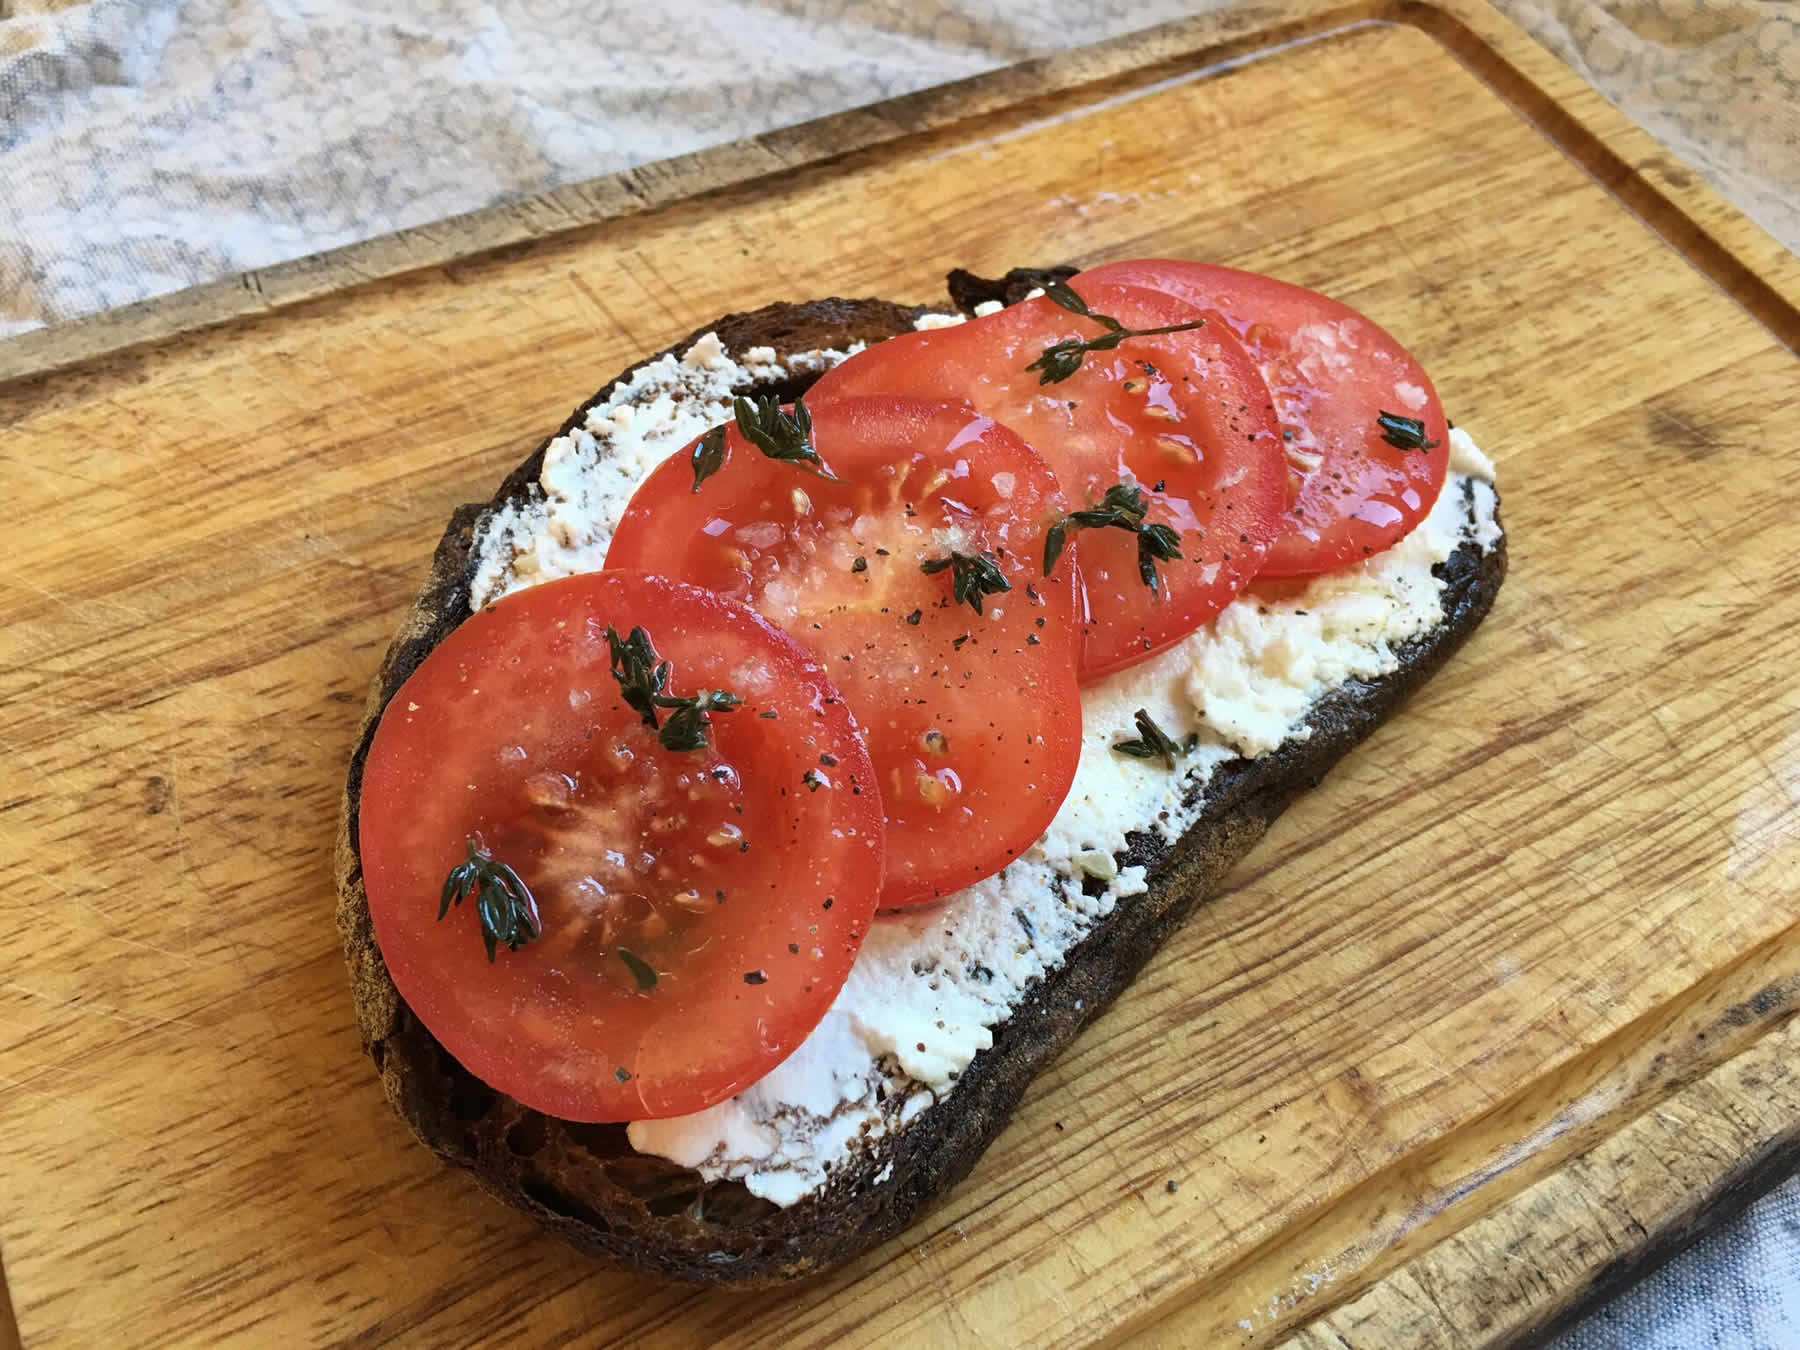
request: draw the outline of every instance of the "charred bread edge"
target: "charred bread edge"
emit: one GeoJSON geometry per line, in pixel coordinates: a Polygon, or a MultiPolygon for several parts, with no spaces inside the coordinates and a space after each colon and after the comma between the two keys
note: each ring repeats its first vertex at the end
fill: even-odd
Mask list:
{"type": "MultiPolygon", "coordinates": [[[[479,1083],[445,1052],[400,999],[376,946],[361,880],[355,828],[363,766],[378,718],[387,701],[426,656],[465,617],[477,525],[488,512],[525,496],[539,471],[548,439],[504,481],[492,504],[458,507],[434,555],[431,576],[387,651],[369,698],[346,786],[337,852],[338,916],[362,1038],[395,1109],[441,1158],[473,1171],[483,1188],[542,1222],[578,1248],[623,1268],[706,1284],[757,1287],[824,1272],[905,1229],[961,1180],[1003,1127],[1036,1074],[1120,993],[1164,941],[1288,806],[1444,664],[1490,609],[1507,568],[1504,537],[1488,552],[1466,542],[1433,571],[1445,581],[1442,624],[1398,648],[1399,669],[1376,680],[1354,681],[1317,702],[1308,718],[1310,739],[1288,741],[1268,756],[1219,764],[1205,786],[1206,812],[1171,848],[1150,832],[1133,833],[1121,862],[1149,867],[1149,891],[1119,904],[996,1029],[993,1047],[976,1055],[953,1090],[902,1130],[891,1132],[819,1190],[784,1210],[754,1197],[737,1181],[706,1182],[698,1173],[630,1150],[623,1125],[586,1125],[543,1117],[479,1083]]],[[[708,330],[732,350],[763,344],[786,354],[907,332],[926,308],[833,299],[730,315],[667,349],[678,355],[708,330]]],[[[1052,272],[1021,269],[994,283],[953,273],[952,296],[964,311],[985,300],[1015,301],[1052,272]]],[[[639,367],[635,365],[582,404],[555,435],[568,433],[589,406],[639,367]]],[[[801,393],[807,376],[763,392],[801,393]]]]}

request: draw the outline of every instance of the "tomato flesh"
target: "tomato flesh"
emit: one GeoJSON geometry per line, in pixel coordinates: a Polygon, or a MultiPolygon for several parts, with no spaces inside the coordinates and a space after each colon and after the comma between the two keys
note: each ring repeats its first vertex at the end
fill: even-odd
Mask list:
{"type": "Polygon", "coordinates": [[[1435,502],[1448,469],[1447,425],[1439,398],[1420,364],[1379,326],[1349,307],[1313,291],[1268,277],[1219,266],[1174,260],[1139,260],[1104,265],[1079,274],[1076,285],[1123,284],[1148,287],[1221,314],[1259,366],[1279,412],[1290,474],[1287,513],[1262,570],[1269,576],[1304,576],[1337,569],[1390,547],[1422,520],[1435,502]],[[1386,441],[1377,419],[1383,411],[1421,422],[1428,449],[1405,449],[1386,441]]]}
{"type": "MultiPolygon", "coordinates": [[[[1217,614],[1259,569],[1277,526],[1284,483],[1277,428],[1267,391],[1241,346],[1218,321],[1187,332],[1128,339],[1114,350],[1088,353],[1072,376],[1044,385],[1030,364],[1055,342],[1101,336],[1102,326],[1041,297],[954,327],[894,336],[821,376],[812,396],[818,399],[877,393],[963,399],[1020,434],[1049,462],[1074,508],[1093,506],[1119,482],[1136,483],[1148,497],[1148,519],[1179,531],[1183,560],[1158,563],[1158,588],[1152,591],[1141,576],[1137,536],[1117,528],[1088,529],[1080,534],[1080,566],[1087,615],[1079,675],[1084,681],[1131,665],[1171,645],[1217,614]]],[[[1142,288],[1091,285],[1080,290],[1089,307],[1135,329],[1162,327],[1207,317],[1195,308],[1142,288]]]]}
{"type": "Polygon", "coordinates": [[[1073,569],[1047,579],[1039,572],[1046,530],[1065,508],[1049,468],[1016,435],[963,404],[893,398],[810,400],[814,442],[836,481],[763,455],[732,427],[721,467],[695,490],[688,454],[673,456],[650,475],[626,509],[610,546],[607,565],[671,575],[750,605],[811,649],[828,668],[863,727],[886,815],[887,871],[880,904],[890,908],[928,901],[995,873],[1039,836],[1066,795],[1079,757],[1081,717],[1075,670],[1080,636],[1073,569]],[[988,557],[1012,589],[981,596],[981,611],[954,598],[955,568],[926,573],[953,552],[988,557]]]}
{"type": "Polygon", "coordinates": [[[567,578],[520,592],[469,618],[429,655],[389,702],[374,736],[363,774],[358,843],[375,935],[399,992],[433,1035],[473,1074],[526,1105],[564,1119],[618,1122],[701,1110],[754,1082],[801,1044],[842,986],[874,911],[882,867],[883,827],[870,764],[842,695],[808,652],[751,611],[712,594],[660,578],[612,572],[567,578]],[[609,667],[608,625],[622,636],[641,625],[672,668],[671,693],[723,688],[745,699],[736,710],[711,712],[709,749],[672,752],[625,702],[609,667]],[[515,869],[538,901],[543,933],[489,963],[472,898],[438,919],[440,889],[473,840],[515,869]]]}

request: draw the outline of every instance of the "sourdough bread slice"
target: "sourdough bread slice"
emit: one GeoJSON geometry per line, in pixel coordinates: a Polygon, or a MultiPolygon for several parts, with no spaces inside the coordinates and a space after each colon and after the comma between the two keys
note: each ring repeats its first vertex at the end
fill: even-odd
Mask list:
{"type": "MultiPolygon", "coordinates": [[[[361,1034],[394,1108],[441,1158],[471,1170],[484,1187],[589,1252],[621,1267],[708,1284],[764,1285],[825,1271],[906,1228],[961,1180],[1003,1126],[1035,1075],[1120,993],[1168,935],[1221,881],[1281,811],[1443,664],[1486,614],[1507,566],[1504,539],[1464,543],[1433,570],[1443,583],[1441,622],[1396,649],[1394,669],[1378,678],[1348,681],[1314,702],[1306,718],[1310,733],[1256,759],[1230,759],[1186,787],[1201,816],[1171,847],[1150,827],[1132,834],[1118,865],[1148,868],[1149,891],[1118,904],[1026,996],[938,1102],[901,1126],[899,1098],[887,1102],[889,1130],[821,1187],[785,1209],[755,1196],[740,1181],[716,1179],[630,1148],[626,1126],[581,1124],[546,1117],[481,1084],[437,1044],[395,990],[375,941],[357,858],[357,818],[362,768],[381,709],[431,649],[467,615],[482,523],[533,499],[552,437],[505,480],[492,502],[455,511],[433,561],[431,575],[386,655],[370,696],[347,783],[337,862],[339,916],[361,1034]]],[[[908,330],[927,308],[834,299],[727,316],[656,356],[683,355],[710,332],[731,352],[770,347],[778,356],[870,343],[908,330]]],[[[990,300],[1009,304],[1063,270],[1019,269],[992,283],[961,272],[951,275],[951,298],[964,313],[990,300]]],[[[799,394],[813,375],[803,361],[743,393],[799,394]]],[[[556,434],[569,435],[590,406],[624,385],[646,362],[624,373],[579,408],[556,434]]],[[[1467,499],[1461,505],[1473,524],[1478,506],[1466,480],[1452,480],[1467,499]]]]}

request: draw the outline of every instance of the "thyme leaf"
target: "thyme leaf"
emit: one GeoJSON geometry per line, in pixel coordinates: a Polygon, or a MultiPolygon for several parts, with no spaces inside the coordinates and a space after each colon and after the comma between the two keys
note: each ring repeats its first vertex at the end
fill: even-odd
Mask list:
{"type": "Polygon", "coordinates": [[[441,892],[438,920],[445,918],[452,904],[458,905],[473,894],[489,963],[493,963],[500,942],[512,952],[541,935],[541,921],[535,900],[526,884],[510,866],[496,859],[487,849],[472,839],[467,841],[467,858],[450,869],[441,892]]]}
{"type": "Polygon", "coordinates": [[[1187,749],[1172,740],[1149,715],[1145,709],[1141,708],[1134,713],[1134,720],[1139,732],[1139,737],[1115,742],[1111,748],[1116,752],[1135,758],[1144,759],[1162,758],[1170,770],[1177,768],[1177,758],[1187,749]]]}
{"type": "Polygon", "coordinates": [[[1160,589],[1156,563],[1182,560],[1179,532],[1164,523],[1147,521],[1148,503],[1141,489],[1133,484],[1120,482],[1107,489],[1101,501],[1094,506],[1070,513],[1052,526],[1046,535],[1043,572],[1048,576],[1060,557],[1071,529],[1118,527],[1137,536],[1139,573],[1144,583],[1154,594],[1160,589]]]}
{"type": "Polygon", "coordinates": [[[696,695],[681,699],[663,700],[660,705],[675,709],[659,730],[659,742],[666,749],[677,752],[702,750],[710,746],[708,713],[730,711],[741,705],[740,697],[728,691],[703,689],[696,695]]]}
{"type": "Polygon", "coordinates": [[[835,480],[835,475],[824,464],[812,440],[813,423],[810,412],[799,397],[794,400],[791,413],[784,411],[774,396],[760,396],[753,400],[740,396],[733,399],[735,422],[740,433],[767,457],[779,461],[804,465],[823,478],[835,480]]]}
{"type": "Polygon", "coordinates": [[[1114,317],[1093,311],[1066,281],[1055,281],[1045,288],[1045,296],[1064,309],[1100,325],[1105,331],[1101,336],[1085,340],[1074,338],[1062,340],[1049,346],[1025,369],[1038,371],[1040,386],[1065,381],[1079,369],[1086,353],[1116,349],[1127,338],[1159,335],[1196,329],[1206,324],[1204,318],[1178,324],[1140,330],[1128,329],[1114,317]]]}
{"type": "Polygon", "coordinates": [[[952,573],[952,592],[954,603],[968,603],[978,615],[983,614],[983,600],[985,596],[1009,592],[1012,586],[1000,569],[993,554],[984,551],[973,554],[953,550],[947,557],[930,559],[920,564],[920,571],[929,575],[950,569],[952,573]]]}
{"type": "Polygon", "coordinates": [[[645,725],[658,728],[657,701],[665,693],[671,668],[668,661],[659,662],[647,630],[634,626],[626,639],[621,639],[610,624],[606,631],[610,655],[610,672],[620,686],[621,696],[629,707],[639,713],[645,725]]]}
{"type": "Polygon", "coordinates": [[[1382,430],[1382,440],[1400,450],[1428,450],[1438,447],[1439,441],[1426,438],[1424,421],[1379,410],[1376,421],[1382,430]]]}
{"type": "Polygon", "coordinates": [[[657,983],[657,973],[648,963],[629,950],[621,946],[617,948],[618,954],[633,976],[640,991],[653,990],[657,983]]]}
{"type": "Polygon", "coordinates": [[[698,493],[703,482],[723,466],[726,446],[726,429],[723,424],[712,428],[703,434],[695,443],[690,455],[690,462],[694,475],[692,491],[698,493]]]}
{"type": "Polygon", "coordinates": [[[708,713],[733,711],[743,700],[730,691],[701,689],[696,695],[676,696],[666,692],[672,663],[659,660],[650,636],[644,628],[635,626],[624,640],[610,624],[606,630],[610,656],[610,672],[619,684],[623,700],[640,715],[644,724],[658,731],[658,742],[667,750],[680,752],[705,749],[710,743],[708,713]],[[673,710],[665,722],[659,718],[658,709],[673,710]]]}

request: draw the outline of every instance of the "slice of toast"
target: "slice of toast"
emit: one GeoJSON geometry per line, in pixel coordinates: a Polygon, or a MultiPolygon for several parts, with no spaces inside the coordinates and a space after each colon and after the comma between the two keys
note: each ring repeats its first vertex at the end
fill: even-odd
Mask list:
{"type": "MultiPolygon", "coordinates": [[[[400,999],[377,948],[361,880],[356,829],[362,767],[384,704],[438,642],[468,615],[478,528],[493,512],[532,498],[551,438],[505,480],[492,502],[457,509],[434,557],[430,577],[399,630],[372,688],[346,788],[337,862],[339,917],[362,1039],[395,1108],[440,1157],[471,1170],[484,1187],[589,1252],[621,1267],[708,1284],[760,1286],[825,1271],[906,1228],[969,1172],[1039,1071],[1118,996],[1167,936],[1207,897],[1289,803],[1386,718],[1448,659],[1490,608],[1506,571],[1504,537],[1465,542],[1433,570],[1443,582],[1441,622],[1397,648],[1391,673],[1340,684],[1311,705],[1306,739],[1290,738],[1264,757],[1230,759],[1189,788],[1202,813],[1172,847],[1149,827],[1134,833],[1118,865],[1147,867],[1149,890],[1115,906],[1015,1008],[947,1094],[903,1126],[893,1099],[888,1130],[819,1188],[785,1209],[754,1195],[738,1180],[719,1180],[630,1148],[626,1125],[573,1123],[544,1116],[485,1086],[450,1057],[400,999]]],[[[678,356],[710,332],[732,353],[765,346],[780,355],[869,343],[909,330],[928,307],[833,299],[727,316],[668,349],[678,356]]],[[[985,301],[1015,302],[1034,286],[1069,269],[1021,269],[996,282],[952,273],[951,298],[964,313],[985,301]]],[[[794,397],[812,377],[790,374],[743,392],[794,397]]],[[[556,435],[569,435],[587,409],[630,378],[635,366],[583,404],[556,435]]],[[[1459,491],[1471,523],[1478,507],[1468,480],[1452,479],[1446,491],[1459,491]]]]}

